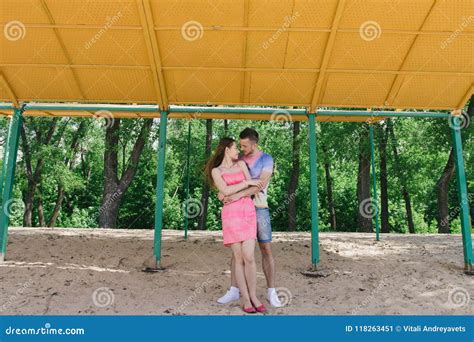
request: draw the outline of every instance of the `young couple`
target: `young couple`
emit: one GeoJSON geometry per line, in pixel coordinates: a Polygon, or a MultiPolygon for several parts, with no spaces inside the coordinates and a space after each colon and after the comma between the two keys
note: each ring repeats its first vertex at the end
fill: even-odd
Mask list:
{"type": "Polygon", "coordinates": [[[221,214],[224,245],[232,249],[231,270],[231,287],[224,296],[218,299],[218,303],[223,304],[238,300],[242,296],[243,311],[248,313],[263,312],[267,311],[264,305],[256,296],[256,286],[255,240],[258,240],[262,257],[263,270],[266,278],[267,286],[267,299],[272,306],[280,307],[281,303],[277,295],[274,284],[275,278],[275,267],[271,247],[272,235],[267,198],[267,189],[273,170],[273,160],[271,156],[265,153],[258,148],[259,135],[254,129],[246,128],[240,134],[240,148],[242,152],[240,156],[236,141],[231,138],[222,138],[206,166],[206,173],[209,183],[219,191],[218,197],[223,203],[221,214]]]}

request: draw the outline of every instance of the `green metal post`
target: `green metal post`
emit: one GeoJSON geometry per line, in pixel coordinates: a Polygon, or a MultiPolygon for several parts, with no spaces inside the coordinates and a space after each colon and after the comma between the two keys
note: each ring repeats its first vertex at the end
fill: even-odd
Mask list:
{"type": "Polygon", "coordinates": [[[23,109],[15,108],[13,116],[10,122],[7,150],[7,158],[4,162],[5,176],[5,182],[2,195],[2,205],[0,209],[0,262],[4,262],[5,258],[8,234],[9,214],[8,206],[10,203],[12,195],[18,148],[20,132],[20,128],[22,123],[22,115],[23,109]]]}
{"type": "Polygon", "coordinates": [[[309,121],[309,135],[310,169],[310,183],[311,205],[311,222],[312,254],[312,262],[313,270],[315,270],[320,261],[319,254],[319,232],[318,227],[319,223],[318,212],[318,193],[317,170],[317,152],[316,113],[308,113],[309,121]]]}
{"type": "Polygon", "coordinates": [[[163,219],[164,186],[165,161],[166,139],[167,130],[168,112],[166,111],[160,111],[160,120],[159,143],[158,151],[157,172],[156,197],[155,216],[154,248],[154,254],[157,264],[157,268],[160,268],[161,254],[161,243],[163,219]]]}
{"type": "Polygon", "coordinates": [[[4,150],[2,165],[0,176],[0,206],[1,208],[3,194],[3,190],[5,181],[6,173],[6,163],[8,155],[7,151],[8,151],[10,132],[10,127],[11,121],[9,121],[7,127],[7,132],[3,148],[4,150]]]}
{"type": "Polygon", "coordinates": [[[471,227],[469,205],[469,201],[464,164],[460,120],[458,117],[453,117],[453,124],[451,128],[452,134],[452,139],[455,163],[457,179],[458,196],[460,203],[460,214],[462,235],[465,269],[466,273],[472,274],[473,255],[471,231],[471,227]]]}
{"type": "Polygon", "coordinates": [[[374,208],[375,214],[376,237],[376,241],[380,240],[379,214],[377,197],[377,189],[376,182],[377,184],[376,175],[375,157],[374,136],[374,131],[373,126],[371,123],[369,126],[370,135],[371,155],[372,176],[373,184],[372,204],[374,208]]]}
{"type": "Polygon", "coordinates": [[[188,124],[187,148],[186,174],[185,200],[184,215],[184,228],[185,232],[184,234],[184,238],[187,239],[188,235],[188,225],[189,221],[188,214],[189,195],[190,179],[190,152],[191,130],[191,121],[189,121],[188,124]]]}

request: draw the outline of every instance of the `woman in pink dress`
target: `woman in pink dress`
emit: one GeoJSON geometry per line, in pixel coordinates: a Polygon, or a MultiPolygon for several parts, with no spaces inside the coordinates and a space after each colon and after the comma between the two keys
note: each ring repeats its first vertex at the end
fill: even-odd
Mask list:
{"type": "MultiPolygon", "coordinates": [[[[231,248],[236,262],[235,273],[237,282],[243,301],[243,310],[248,313],[265,312],[266,308],[256,296],[256,265],[254,255],[257,225],[256,220],[256,212],[254,204],[250,197],[243,197],[238,200],[224,205],[221,212],[224,245],[231,248]]],[[[222,138],[206,166],[206,174],[210,185],[218,189],[223,195],[228,196],[251,186],[263,187],[262,181],[252,180],[245,162],[238,160],[238,151],[236,141],[230,138],[222,138]]]]}

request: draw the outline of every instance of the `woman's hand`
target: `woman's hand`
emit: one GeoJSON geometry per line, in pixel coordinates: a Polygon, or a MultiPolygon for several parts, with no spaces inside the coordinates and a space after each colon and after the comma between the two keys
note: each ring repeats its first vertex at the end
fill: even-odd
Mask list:
{"type": "Polygon", "coordinates": [[[254,186],[258,187],[259,190],[263,189],[264,182],[258,179],[256,180],[250,179],[252,180],[246,180],[247,185],[250,186],[254,186]]]}

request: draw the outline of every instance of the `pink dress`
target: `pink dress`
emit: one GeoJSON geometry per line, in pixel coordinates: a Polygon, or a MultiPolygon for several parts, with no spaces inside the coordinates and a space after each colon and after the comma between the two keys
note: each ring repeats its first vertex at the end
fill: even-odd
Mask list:
{"type": "MultiPolygon", "coordinates": [[[[222,225],[224,245],[228,247],[234,243],[252,239],[256,239],[257,224],[256,221],[256,211],[254,203],[250,197],[244,197],[236,201],[224,205],[221,212],[222,225]]],[[[245,176],[243,171],[238,172],[228,173],[221,173],[223,179],[227,185],[232,185],[237,184],[245,180],[245,176]]]]}

